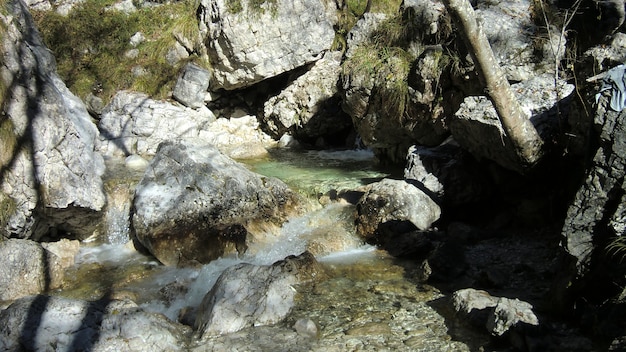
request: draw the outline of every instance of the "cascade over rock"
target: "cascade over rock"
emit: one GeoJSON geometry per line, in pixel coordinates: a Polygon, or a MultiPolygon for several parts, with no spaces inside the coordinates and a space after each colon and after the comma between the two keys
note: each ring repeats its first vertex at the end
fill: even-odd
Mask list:
{"type": "Polygon", "coordinates": [[[262,266],[243,263],[226,269],[220,276],[211,290],[204,298],[194,325],[198,336],[223,334],[235,332],[247,327],[276,324],[282,320],[290,311],[294,304],[297,291],[295,285],[322,278],[323,271],[311,253],[305,252],[301,255],[288,257],[271,265],[262,266]]]}
{"type": "Polygon", "coordinates": [[[295,198],[290,189],[281,181],[256,174],[219,152],[215,146],[204,144],[164,142],[160,146],[136,189],[132,222],[136,237],[158,260],[167,265],[182,266],[208,262],[235,250],[243,253],[246,248],[247,231],[245,226],[253,220],[278,221],[295,198]]]}
{"type": "Polygon", "coordinates": [[[244,0],[239,1],[213,0],[202,0],[199,9],[201,33],[204,37],[210,59],[213,64],[213,74],[212,89],[223,88],[229,90],[248,86],[318,60],[323,52],[330,49],[335,35],[334,28],[336,7],[334,2],[322,0],[281,0],[260,2],[244,0]]]}
{"type": "Polygon", "coordinates": [[[0,121],[0,141],[2,148],[0,155],[0,187],[2,191],[0,202],[3,213],[0,217],[0,232],[3,236],[39,239],[52,228],[67,232],[79,238],[86,238],[92,234],[105,202],[102,179],[105,167],[102,157],[94,151],[98,132],[83,103],[71,93],[57,75],[55,59],[43,43],[29,13],[21,0],[11,0],[6,3],[7,14],[0,14],[0,26],[2,33],[0,46],[0,71],[3,103],[0,121]]]}

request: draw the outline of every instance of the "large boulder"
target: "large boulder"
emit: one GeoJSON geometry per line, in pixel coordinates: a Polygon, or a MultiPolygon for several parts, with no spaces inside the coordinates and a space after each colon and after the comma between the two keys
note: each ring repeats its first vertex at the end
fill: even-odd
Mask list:
{"type": "Polygon", "coordinates": [[[166,265],[189,265],[208,262],[228,252],[245,250],[247,234],[246,225],[253,220],[282,221],[282,216],[294,199],[294,195],[284,183],[276,179],[263,177],[250,171],[244,166],[223,155],[215,146],[204,144],[164,142],[160,146],[136,189],[132,222],[136,237],[156,258],[166,265]]]}
{"type": "Polygon", "coordinates": [[[105,298],[93,302],[59,297],[38,295],[26,297],[16,301],[0,313],[0,351],[91,351],[95,352],[114,351],[185,351],[186,338],[190,332],[188,327],[169,321],[164,315],[145,312],[130,301],[116,301],[105,298]]]}
{"type": "Polygon", "coordinates": [[[229,90],[248,86],[320,59],[322,53],[331,48],[335,35],[333,27],[336,8],[333,2],[318,0],[304,0],[250,1],[202,0],[199,7],[200,31],[204,36],[209,56],[213,65],[213,74],[212,89],[224,88],[229,90]]]}
{"type": "Polygon", "coordinates": [[[213,287],[203,300],[198,313],[194,326],[197,335],[201,337],[235,332],[248,327],[276,324],[286,317],[294,305],[297,292],[296,285],[318,279],[323,275],[323,271],[311,253],[305,252],[301,255],[288,257],[271,265],[262,266],[243,263],[229,268],[222,273],[213,287]]]}
{"type": "Polygon", "coordinates": [[[300,140],[313,141],[320,137],[331,137],[338,134],[344,134],[352,128],[351,118],[341,110],[340,97],[338,93],[338,82],[341,69],[341,52],[331,52],[325,54],[323,58],[318,61],[305,73],[294,81],[278,95],[270,98],[264,105],[264,118],[266,128],[270,130],[276,139],[287,133],[300,140]]]}
{"type": "Polygon", "coordinates": [[[204,106],[194,109],[165,101],[159,101],[151,99],[145,94],[134,92],[122,91],[117,93],[110,103],[103,111],[99,124],[100,134],[99,149],[104,155],[125,156],[136,154],[147,156],[155,155],[158,146],[161,142],[173,140],[201,140],[215,145],[223,151],[234,157],[252,157],[267,153],[265,149],[275,144],[274,140],[260,130],[258,122],[254,116],[246,116],[228,119],[224,118],[216,119],[215,115],[204,106]]]}
{"type": "MultiPolygon", "coordinates": [[[[450,130],[454,138],[460,146],[467,150],[478,159],[485,159],[490,160],[509,170],[523,172],[523,169],[513,146],[503,128],[497,113],[490,100],[484,96],[466,97],[450,123],[450,130]]],[[[559,129],[560,113],[564,112],[559,107],[565,105],[564,100],[568,99],[575,87],[562,81],[558,81],[556,85],[553,74],[543,74],[513,85],[511,87],[520,105],[522,110],[531,121],[539,134],[544,141],[552,142],[559,129]]]]}
{"type": "Polygon", "coordinates": [[[356,205],[356,225],[357,233],[363,238],[369,241],[384,244],[389,236],[398,232],[407,232],[415,230],[428,230],[433,223],[439,219],[441,212],[439,205],[423,190],[403,180],[385,179],[379,182],[372,184],[356,205]]]}
{"type": "Polygon", "coordinates": [[[40,243],[23,239],[9,239],[0,242],[0,301],[13,300],[24,296],[41,293],[60,286],[64,275],[64,270],[74,264],[74,256],[78,253],[79,245],[77,241],[64,240],[52,243],[46,243],[44,248],[40,243]]]}
{"type": "Polygon", "coordinates": [[[71,93],[57,75],[54,57],[42,42],[32,18],[21,0],[10,0],[4,4],[0,20],[2,36],[0,40],[0,64],[2,116],[0,123],[0,142],[2,146],[0,153],[0,187],[2,191],[0,197],[0,232],[3,236],[39,239],[52,228],[69,233],[79,238],[86,238],[93,233],[105,201],[101,176],[105,168],[102,157],[94,151],[98,132],[83,103],[71,93]]]}

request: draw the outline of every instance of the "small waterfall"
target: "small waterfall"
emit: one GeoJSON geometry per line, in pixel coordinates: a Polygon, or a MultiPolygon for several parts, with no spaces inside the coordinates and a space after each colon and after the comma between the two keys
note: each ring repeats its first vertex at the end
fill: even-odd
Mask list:
{"type": "Polygon", "coordinates": [[[107,189],[107,209],[105,215],[104,224],[106,228],[104,232],[105,237],[104,242],[111,244],[122,244],[127,243],[130,239],[130,212],[134,188],[127,184],[122,183],[114,185],[111,189],[107,189]]]}
{"type": "Polygon", "coordinates": [[[148,164],[146,160],[133,154],[125,159],[111,158],[106,160],[107,170],[105,177],[105,191],[107,198],[107,207],[104,218],[101,242],[112,244],[124,244],[130,241],[130,216],[135,187],[143,175],[143,173],[148,164]]]}

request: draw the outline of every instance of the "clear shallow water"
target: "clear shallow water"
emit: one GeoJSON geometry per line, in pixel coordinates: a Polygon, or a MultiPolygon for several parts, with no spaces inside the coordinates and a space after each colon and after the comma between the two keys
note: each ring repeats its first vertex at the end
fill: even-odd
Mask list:
{"type": "MultiPolygon", "coordinates": [[[[296,319],[306,317],[315,320],[321,327],[320,350],[449,350],[468,350],[466,345],[450,341],[443,318],[427,303],[441,297],[435,290],[419,290],[406,270],[382,251],[361,242],[354,233],[354,206],[343,203],[331,203],[322,207],[317,201],[318,196],[332,190],[345,190],[354,189],[389,175],[377,167],[374,155],[367,151],[318,151],[300,152],[283,150],[261,160],[245,160],[250,169],[260,174],[281,179],[316,205],[303,215],[291,219],[278,228],[256,229],[253,235],[260,240],[252,243],[244,255],[221,258],[199,268],[183,269],[164,267],[150,256],[139,253],[121,239],[129,233],[124,221],[111,221],[103,231],[101,240],[85,244],[76,258],[77,266],[70,271],[64,288],[56,294],[94,300],[106,295],[111,298],[130,298],[148,311],[162,313],[172,320],[178,320],[187,309],[197,307],[225,268],[243,262],[264,265],[310,250],[328,271],[330,279],[313,287],[303,289],[297,306],[282,325],[289,330],[296,319]]],[[[108,181],[113,185],[125,185],[132,190],[138,179],[134,170],[121,181],[108,181]]],[[[115,213],[123,220],[126,210],[115,213]]]]}
{"type": "Polygon", "coordinates": [[[389,172],[378,167],[376,158],[370,150],[322,151],[303,151],[278,150],[271,153],[269,157],[264,159],[244,161],[251,170],[263,175],[279,178],[293,188],[307,195],[314,197],[332,190],[340,190],[353,189],[381,179],[389,175],[389,172]]]}

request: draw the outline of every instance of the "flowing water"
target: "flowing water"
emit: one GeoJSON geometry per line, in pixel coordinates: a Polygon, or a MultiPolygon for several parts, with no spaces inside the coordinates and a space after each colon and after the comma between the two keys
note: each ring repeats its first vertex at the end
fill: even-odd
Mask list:
{"type": "MultiPolygon", "coordinates": [[[[346,202],[328,202],[323,206],[316,201],[321,195],[343,190],[352,190],[389,175],[376,167],[376,161],[371,151],[354,151],[279,152],[260,160],[246,160],[244,164],[257,173],[281,179],[310,200],[309,211],[288,221],[280,228],[257,229],[256,237],[265,239],[252,244],[244,255],[221,258],[199,268],[184,269],[164,267],[151,257],[137,252],[128,241],[130,237],[128,222],[133,187],[142,173],[122,166],[109,165],[112,171],[106,183],[110,204],[105,223],[98,239],[82,246],[65,286],[55,294],[84,299],[97,299],[105,295],[114,298],[130,298],[149,311],[161,313],[176,321],[198,305],[224,269],[240,262],[265,265],[310,249],[328,271],[329,279],[309,287],[302,287],[295,309],[279,326],[290,332],[296,319],[305,318],[313,320],[320,327],[320,335],[313,346],[277,346],[256,337],[262,330],[251,328],[240,334],[213,338],[212,342],[199,350],[334,350],[339,351],[354,350],[459,351],[471,349],[465,342],[454,341],[450,334],[460,331],[444,318],[447,313],[440,303],[443,296],[435,289],[419,284],[414,278],[415,264],[398,262],[382,251],[361,242],[354,233],[354,206],[346,202]],[[254,337],[260,342],[250,342],[254,337]]],[[[474,341],[480,338],[464,336],[463,341],[474,341]]]]}

